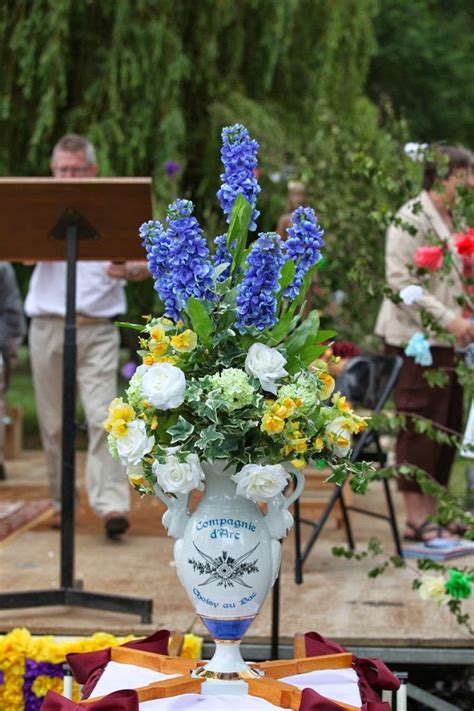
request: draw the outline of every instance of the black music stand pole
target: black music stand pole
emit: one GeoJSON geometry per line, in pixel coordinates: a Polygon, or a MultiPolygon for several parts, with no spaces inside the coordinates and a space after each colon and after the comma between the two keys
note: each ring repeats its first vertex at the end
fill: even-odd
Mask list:
{"type": "Polygon", "coordinates": [[[60,589],[17,592],[0,594],[0,609],[5,609],[60,605],[90,608],[139,615],[144,624],[152,621],[152,599],[147,599],[84,591],[81,584],[74,581],[74,535],[75,513],[75,413],[76,391],[76,316],[75,312],[76,290],[76,269],[78,246],[78,241],[85,239],[98,239],[99,234],[76,209],[68,208],[50,232],[51,239],[66,241],[67,272],[66,283],[66,305],[63,374],[62,481],[61,552],[60,589]]]}

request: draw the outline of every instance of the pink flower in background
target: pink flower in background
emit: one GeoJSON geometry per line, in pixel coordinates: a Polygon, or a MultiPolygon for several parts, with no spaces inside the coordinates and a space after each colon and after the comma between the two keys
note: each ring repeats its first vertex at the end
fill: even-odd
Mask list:
{"type": "Polygon", "coordinates": [[[474,257],[474,228],[470,228],[464,233],[460,233],[454,237],[456,237],[455,244],[458,252],[463,258],[474,257]]]}
{"type": "Polygon", "coordinates": [[[443,265],[443,250],[441,247],[433,246],[427,246],[425,247],[421,247],[416,250],[415,257],[415,263],[417,267],[424,268],[432,272],[437,270],[443,265]]]}

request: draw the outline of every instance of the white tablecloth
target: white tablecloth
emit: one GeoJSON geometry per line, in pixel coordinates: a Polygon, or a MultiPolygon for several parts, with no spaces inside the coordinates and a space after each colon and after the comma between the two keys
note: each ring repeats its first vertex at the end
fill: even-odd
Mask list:
{"type": "MultiPolygon", "coordinates": [[[[140,703],[140,711],[183,711],[187,709],[195,709],[201,711],[260,711],[279,708],[265,700],[250,696],[224,695],[214,695],[187,694],[165,699],[140,703]]],[[[280,680],[301,688],[312,688],[320,694],[336,701],[340,701],[360,708],[361,702],[356,673],[353,669],[346,669],[315,671],[283,678],[280,680]]],[[[91,697],[101,696],[121,689],[136,688],[166,679],[173,678],[179,675],[165,675],[158,672],[128,664],[123,664],[111,661],[107,666],[97,684],[91,697]]]]}

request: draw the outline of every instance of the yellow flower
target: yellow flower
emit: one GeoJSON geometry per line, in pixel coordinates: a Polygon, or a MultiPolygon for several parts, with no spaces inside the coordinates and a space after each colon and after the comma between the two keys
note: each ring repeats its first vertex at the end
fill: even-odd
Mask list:
{"type": "Polygon", "coordinates": [[[182,329],[184,326],[185,325],[183,321],[182,320],[178,320],[176,324],[176,326],[178,329],[182,329]]]}
{"type": "Polygon", "coordinates": [[[61,694],[63,690],[63,679],[59,678],[54,678],[43,675],[40,675],[35,679],[31,688],[32,692],[38,697],[41,698],[45,696],[48,690],[53,690],[61,694]]]}
{"type": "Polygon", "coordinates": [[[342,412],[351,412],[351,408],[349,404],[346,400],[346,396],[342,396],[340,392],[338,392],[333,395],[332,402],[335,405],[336,409],[342,412]]]}
{"type": "Polygon", "coordinates": [[[115,398],[108,407],[109,414],[103,425],[106,431],[113,433],[116,423],[125,423],[134,419],[136,415],[134,408],[128,404],[123,402],[122,398],[115,398]]]}
{"type": "Polygon", "coordinates": [[[306,463],[304,459],[294,459],[289,462],[295,467],[295,468],[300,469],[304,467],[306,463]]]}
{"type": "Polygon", "coordinates": [[[155,361],[154,360],[153,355],[150,353],[148,353],[143,356],[143,364],[148,366],[153,365],[155,361]]]}
{"type": "Polygon", "coordinates": [[[174,348],[179,352],[190,352],[196,348],[197,342],[197,336],[192,330],[188,329],[179,334],[176,335],[171,338],[171,343],[174,348]]]}
{"type": "Polygon", "coordinates": [[[159,341],[152,339],[150,340],[148,345],[150,352],[154,358],[164,355],[168,351],[169,345],[169,340],[168,338],[165,340],[159,341]]]}
{"type": "Polygon", "coordinates": [[[283,431],[285,426],[285,422],[282,418],[277,416],[272,413],[265,413],[262,418],[261,430],[269,434],[277,434],[283,431]]]}
{"type": "Polygon", "coordinates": [[[335,438],[335,442],[336,446],[337,446],[344,449],[350,445],[350,438],[347,437],[341,434],[336,437],[335,438]]]}
{"type": "Polygon", "coordinates": [[[109,413],[113,414],[117,419],[122,418],[126,420],[131,420],[135,418],[135,412],[133,407],[123,401],[122,398],[114,398],[110,404],[108,408],[109,413]]]}
{"type": "Polygon", "coordinates": [[[306,440],[302,439],[296,442],[295,443],[294,448],[297,452],[302,453],[306,451],[308,447],[306,440]]]}
{"type": "Polygon", "coordinates": [[[200,659],[201,657],[203,640],[202,638],[190,633],[184,635],[184,639],[183,642],[180,656],[184,658],[191,659],[200,659]]]}
{"type": "Polygon", "coordinates": [[[127,433],[127,423],[124,419],[119,419],[114,421],[111,428],[110,432],[114,437],[119,438],[125,436],[127,433]]]}
{"type": "Polygon", "coordinates": [[[157,359],[157,362],[164,363],[169,363],[173,364],[177,363],[179,359],[175,356],[162,356],[157,359]]]}
{"type": "Polygon", "coordinates": [[[165,329],[160,325],[154,325],[150,330],[150,335],[153,340],[160,342],[160,341],[164,341],[168,342],[169,340],[165,333],[165,329]]]}
{"type": "Polygon", "coordinates": [[[322,437],[318,437],[313,441],[313,446],[316,452],[321,452],[324,448],[324,441],[322,437]]]}
{"type": "Polygon", "coordinates": [[[317,377],[321,380],[323,385],[319,394],[322,400],[329,398],[335,386],[335,382],[332,376],[325,370],[321,370],[317,372],[317,377]]]}
{"type": "Polygon", "coordinates": [[[144,486],[145,484],[145,480],[143,475],[141,474],[129,474],[128,477],[129,483],[133,486],[144,486]]]}

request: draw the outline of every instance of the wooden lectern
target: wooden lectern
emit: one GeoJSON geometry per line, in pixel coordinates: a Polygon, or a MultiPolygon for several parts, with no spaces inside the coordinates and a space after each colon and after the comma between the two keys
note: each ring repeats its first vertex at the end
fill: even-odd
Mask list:
{"type": "Polygon", "coordinates": [[[74,579],[75,455],[76,353],[76,259],[120,261],[145,258],[138,235],[138,226],[152,217],[151,194],[151,178],[79,179],[27,178],[0,178],[0,259],[4,261],[28,261],[67,260],[65,329],[63,375],[62,478],[61,558],[60,583],[59,589],[15,592],[0,594],[0,609],[6,609],[58,605],[77,606],[139,615],[143,623],[151,622],[152,600],[85,591],[74,579]]]}

